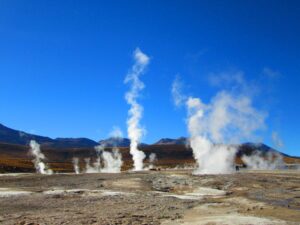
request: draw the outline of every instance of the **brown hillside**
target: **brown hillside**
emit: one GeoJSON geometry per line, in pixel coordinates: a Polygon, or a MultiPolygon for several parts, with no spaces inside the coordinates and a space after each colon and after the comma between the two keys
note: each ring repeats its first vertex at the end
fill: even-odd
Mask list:
{"type": "MultiPolygon", "coordinates": [[[[183,145],[150,145],[142,147],[142,149],[147,156],[145,163],[147,166],[149,154],[156,153],[158,160],[155,165],[162,168],[171,168],[179,165],[181,167],[194,165],[195,162],[192,156],[192,151],[183,145]]],[[[96,159],[96,151],[92,148],[42,148],[42,151],[47,158],[47,162],[52,170],[59,172],[73,172],[72,158],[77,156],[80,160],[80,167],[84,169],[84,158],[91,158],[92,161],[96,159]]],[[[0,172],[34,172],[33,162],[32,164],[33,157],[30,155],[28,146],[10,144],[0,143],[0,172]]],[[[125,170],[132,168],[133,163],[127,147],[119,148],[124,162],[122,169],[125,170]]],[[[285,156],[283,160],[287,163],[300,163],[300,159],[291,157],[285,156]]],[[[236,158],[236,164],[243,164],[239,154],[236,158]]],[[[107,148],[106,151],[111,151],[113,148],[107,148]]]]}

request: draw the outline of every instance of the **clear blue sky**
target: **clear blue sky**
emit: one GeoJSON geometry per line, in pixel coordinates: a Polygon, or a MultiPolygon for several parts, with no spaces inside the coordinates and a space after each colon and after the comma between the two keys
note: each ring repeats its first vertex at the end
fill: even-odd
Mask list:
{"type": "Polygon", "coordinates": [[[272,130],[278,132],[285,145],[281,150],[289,154],[300,155],[300,103],[300,5],[299,1],[167,1],[97,1],[39,0],[31,1],[0,0],[0,122],[9,127],[52,137],[85,137],[98,140],[106,137],[114,125],[119,126],[125,134],[128,105],[124,99],[124,93],[129,89],[123,82],[125,76],[132,64],[132,52],[137,46],[152,58],[146,74],[141,78],[146,86],[140,100],[145,110],[142,123],[148,131],[143,141],[150,143],[162,137],[186,136],[185,109],[175,109],[170,92],[171,84],[176,74],[180,74],[187,85],[188,92],[207,101],[217,92],[216,88],[210,86],[208,80],[209,74],[237,71],[243,71],[247,80],[254,82],[262,89],[255,103],[258,108],[268,111],[267,128],[262,135],[264,142],[273,146],[270,138],[272,130]],[[265,67],[277,75],[266,78],[263,73],[265,67]]]}

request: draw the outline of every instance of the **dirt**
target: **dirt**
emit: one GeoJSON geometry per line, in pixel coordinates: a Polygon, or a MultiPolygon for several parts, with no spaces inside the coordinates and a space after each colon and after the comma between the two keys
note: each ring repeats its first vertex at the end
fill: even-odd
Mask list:
{"type": "Polygon", "coordinates": [[[169,171],[125,172],[118,174],[59,174],[49,175],[27,174],[16,174],[0,176],[0,224],[32,224],[131,224],[154,224],[175,225],[179,224],[192,225],[205,224],[209,225],[216,224],[257,224],[262,225],[275,224],[300,225],[300,173],[291,171],[242,171],[238,173],[226,175],[208,175],[194,176],[190,170],[171,170],[169,171]]]}

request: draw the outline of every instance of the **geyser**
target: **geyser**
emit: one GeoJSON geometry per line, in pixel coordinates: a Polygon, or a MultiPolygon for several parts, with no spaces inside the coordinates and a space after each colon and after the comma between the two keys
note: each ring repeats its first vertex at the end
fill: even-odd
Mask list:
{"type": "Polygon", "coordinates": [[[74,170],[75,173],[78,174],[80,173],[79,164],[79,159],[75,157],[72,159],[74,170]]]}
{"type": "Polygon", "coordinates": [[[94,150],[95,149],[97,157],[95,162],[91,166],[91,161],[90,157],[85,159],[86,165],[86,173],[120,173],[122,165],[123,165],[122,156],[119,150],[116,146],[116,143],[121,139],[122,135],[122,133],[120,129],[116,127],[115,126],[113,130],[110,134],[110,142],[108,143],[103,142],[101,145],[95,146],[94,150]],[[107,144],[112,145],[114,146],[111,152],[107,151],[105,151],[105,146],[106,148],[107,144]]]}
{"type": "Polygon", "coordinates": [[[37,172],[37,173],[46,174],[51,174],[54,172],[50,169],[48,169],[48,166],[42,161],[46,159],[45,155],[41,152],[40,147],[40,146],[36,141],[32,140],[30,142],[30,152],[34,157],[33,163],[34,163],[35,168],[37,172]]]}
{"type": "Polygon", "coordinates": [[[100,145],[95,147],[96,151],[99,152],[101,157],[103,166],[100,170],[100,172],[107,173],[120,173],[122,164],[123,164],[122,157],[121,153],[120,153],[118,148],[116,147],[113,148],[112,152],[104,151],[105,147],[104,145],[100,145]]]}
{"type": "Polygon", "coordinates": [[[148,168],[151,169],[155,168],[154,167],[154,164],[157,160],[157,155],[155,153],[151,153],[149,156],[149,164],[148,168]]]}
{"type": "Polygon", "coordinates": [[[259,152],[258,151],[253,153],[249,156],[246,155],[242,156],[242,160],[247,166],[247,168],[257,170],[265,170],[284,169],[285,167],[285,163],[284,163],[282,155],[276,152],[268,152],[264,154],[265,153],[259,152]]]}
{"type": "Polygon", "coordinates": [[[130,83],[131,85],[130,90],[126,93],[125,98],[127,102],[130,106],[130,109],[128,113],[129,118],[127,120],[127,128],[128,136],[131,142],[130,145],[130,153],[132,156],[134,164],[134,170],[136,171],[143,170],[143,160],[146,158],[145,153],[138,149],[139,142],[143,134],[143,129],[141,128],[139,123],[142,116],[143,108],[137,101],[140,92],[144,87],[144,83],[139,79],[140,75],[144,73],[146,67],[149,63],[150,60],[148,56],[142,52],[138,47],[134,52],[134,58],[135,62],[131,70],[127,75],[125,79],[125,83],[130,83]]]}
{"type": "MultiPolygon", "coordinates": [[[[265,114],[257,110],[252,106],[252,102],[250,97],[240,94],[233,94],[226,91],[222,91],[216,94],[209,104],[203,103],[200,98],[189,97],[185,98],[178,94],[179,90],[174,91],[174,87],[182,87],[179,85],[173,83],[173,87],[172,92],[177,94],[173,95],[176,104],[178,104],[178,99],[185,102],[188,112],[187,123],[188,131],[190,135],[189,143],[193,151],[193,154],[197,164],[197,169],[193,172],[196,174],[211,174],[230,173],[234,171],[234,161],[237,148],[235,145],[229,145],[232,143],[236,143],[240,141],[244,138],[250,138],[254,132],[264,126],[265,114]]],[[[178,77],[175,82],[179,82],[178,77]]]]}

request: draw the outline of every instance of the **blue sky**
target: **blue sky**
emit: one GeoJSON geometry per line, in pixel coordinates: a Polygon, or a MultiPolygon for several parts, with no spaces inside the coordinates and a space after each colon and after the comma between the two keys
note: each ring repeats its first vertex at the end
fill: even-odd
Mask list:
{"type": "Polygon", "coordinates": [[[147,71],[141,78],[146,86],[139,101],[144,105],[144,116],[141,122],[148,131],[143,141],[151,143],[162,137],[175,137],[187,135],[185,121],[186,111],[182,108],[176,108],[173,103],[170,91],[172,81],[179,73],[186,85],[186,91],[202,99],[207,102],[219,89],[210,84],[209,79],[211,74],[243,72],[246,81],[259,89],[259,93],[255,96],[254,103],[257,108],[268,112],[267,127],[261,134],[261,139],[272,147],[271,132],[276,131],[285,144],[281,150],[289,154],[300,155],[299,91],[300,79],[300,3],[296,1],[132,1],[28,1],[1,0],[0,5],[0,99],[1,105],[0,122],[9,127],[52,137],[86,137],[97,140],[107,137],[113,126],[119,126],[126,134],[126,122],[128,106],[123,96],[128,89],[123,80],[133,63],[132,53],[137,46],[152,59],[147,71]]]}

